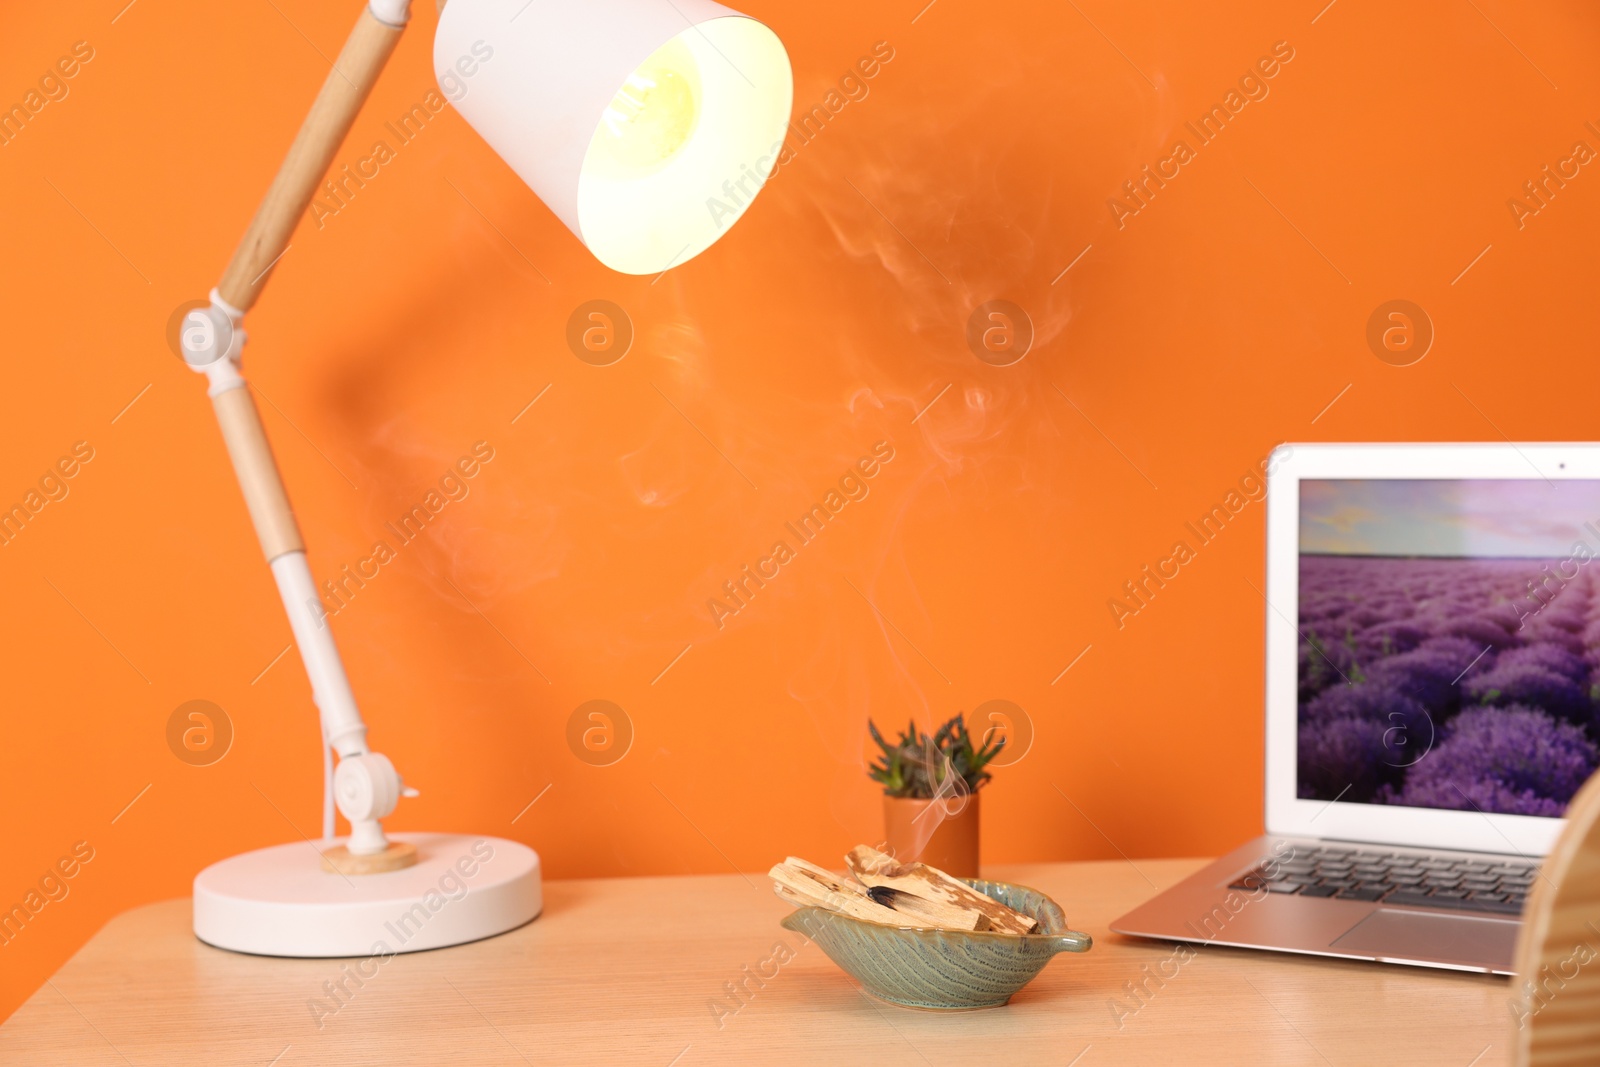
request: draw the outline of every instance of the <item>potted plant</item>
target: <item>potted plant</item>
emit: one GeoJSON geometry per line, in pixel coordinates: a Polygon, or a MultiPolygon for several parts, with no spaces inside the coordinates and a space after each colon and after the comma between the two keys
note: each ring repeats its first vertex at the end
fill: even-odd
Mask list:
{"type": "Polygon", "coordinates": [[[975,745],[959,713],[930,735],[918,732],[914,719],[894,743],[886,741],[872,722],[868,724],[870,736],[882,751],[869,770],[870,777],[883,785],[885,830],[888,850],[903,862],[920,861],[962,878],[979,876],[979,788],[992,777],[985,768],[1004,746],[1005,739],[975,745]]]}

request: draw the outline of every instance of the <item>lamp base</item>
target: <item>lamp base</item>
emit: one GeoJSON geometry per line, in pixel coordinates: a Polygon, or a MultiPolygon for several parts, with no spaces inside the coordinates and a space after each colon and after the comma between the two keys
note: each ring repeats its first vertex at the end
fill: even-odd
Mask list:
{"type": "Polygon", "coordinates": [[[503,933],[534,919],[542,909],[541,868],[538,853],[519,843],[494,837],[397,832],[390,839],[415,845],[419,860],[412,866],[379,874],[347,875],[324,870],[321,848],[309,842],[274,846],[225,859],[203,870],[194,880],[194,931],[199,940],[223,949],[260,955],[303,958],[386,956],[465,943],[503,933]]]}

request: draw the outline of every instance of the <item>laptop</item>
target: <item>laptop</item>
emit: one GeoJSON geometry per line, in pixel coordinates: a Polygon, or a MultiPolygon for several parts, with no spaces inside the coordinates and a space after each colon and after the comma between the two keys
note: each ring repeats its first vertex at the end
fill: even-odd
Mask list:
{"type": "Polygon", "coordinates": [[[1112,923],[1124,935],[1510,975],[1521,912],[1573,794],[1596,767],[1600,716],[1600,444],[1285,444],[1272,454],[1268,475],[1265,600],[1266,636],[1265,833],[1112,923]]]}

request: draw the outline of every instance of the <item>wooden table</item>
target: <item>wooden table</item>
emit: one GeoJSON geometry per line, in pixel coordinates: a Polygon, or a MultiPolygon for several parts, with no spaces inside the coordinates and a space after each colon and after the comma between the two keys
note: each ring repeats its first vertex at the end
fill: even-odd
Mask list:
{"type": "Polygon", "coordinates": [[[702,1064],[903,1064],[909,1067],[1138,1064],[1270,1067],[1398,1064],[1485,1067],[1507,1063],[1509,982],[1486,976],[1204,947],[1137,1006],[1126,985],[1175,968],[1173,946],[1126,940],[1107,931],[1109,920],[1200,866],[1196,859],[1000,867],[985,874],[1041,888],[1064,905],[1071,923],[1097,939],[1088,955],[1060,955],[1004,1009],[948,1014],[900,1010],[866,998],[818,949],[777,925],[787,907],[773,896],[763,875],[547,882],[545,915],[517,931],[478,944],[364,963],[371,975],[359,988],[347,977],[360,961],[266,959],[213,950],[192,937],[188,899],[136,908],[109,923],[0,1029],[0,1063],[31,1065],[254,1065],[577,1065],[691,1067],[702,1064]],[[351,994],[337,1005],[323,986],[343,979],[351,994]]]}

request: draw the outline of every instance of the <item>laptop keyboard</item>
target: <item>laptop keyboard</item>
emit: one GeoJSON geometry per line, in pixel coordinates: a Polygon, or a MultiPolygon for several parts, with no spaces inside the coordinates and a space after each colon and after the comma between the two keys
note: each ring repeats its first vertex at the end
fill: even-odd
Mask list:
{"type": "Polygon", "coordinates": [[[1536,863],[1450,857],[1337,847],[1297,846],[1289,859],[1267,860],[1233,882],[1229,888],[1405,906],[1518,916],[1538,870],[1536,863]]]}

